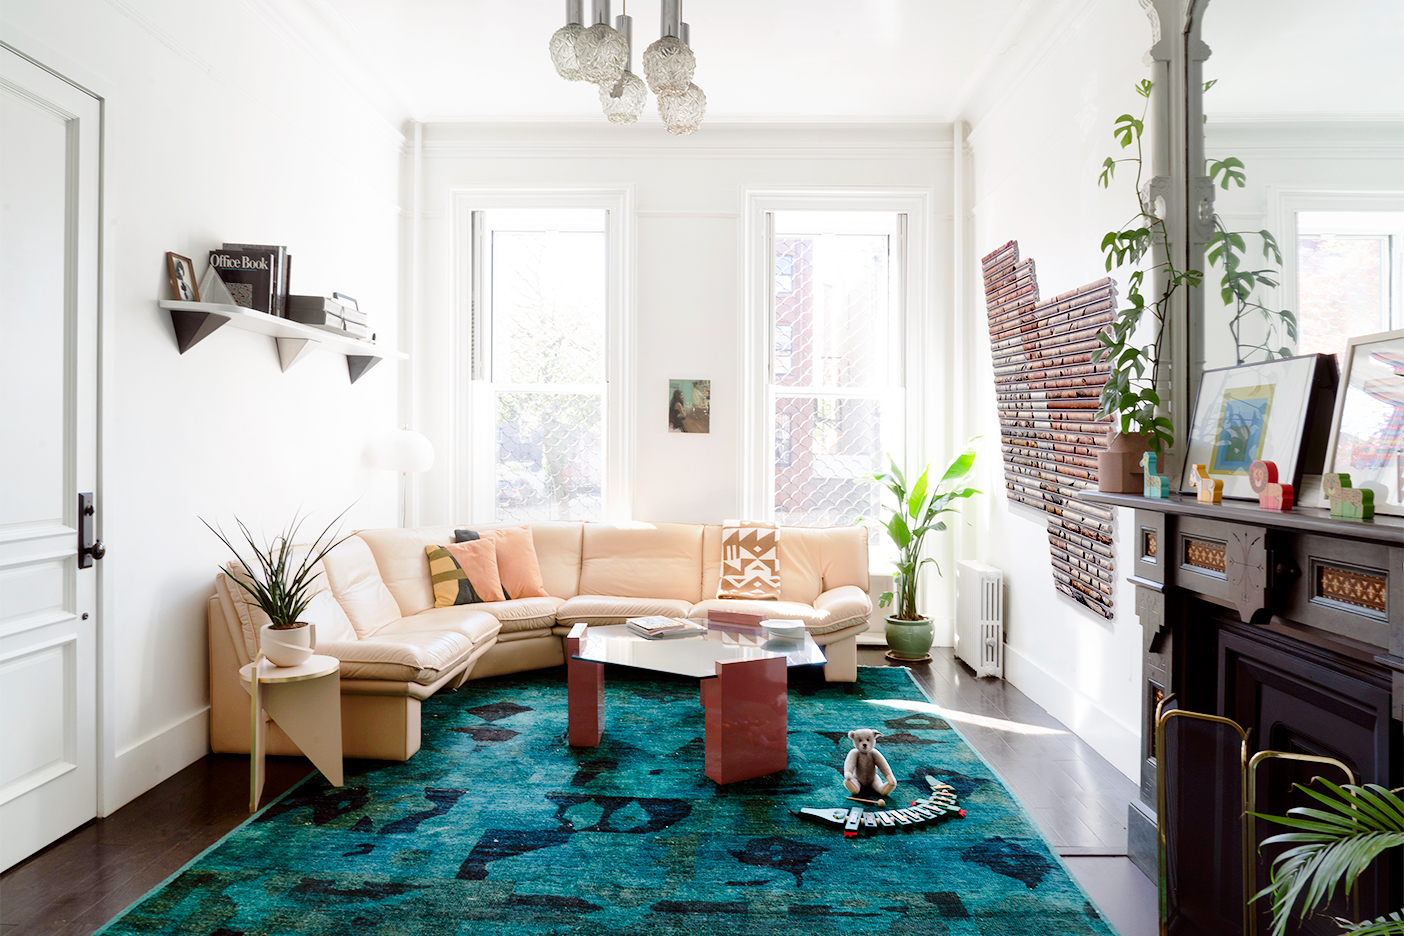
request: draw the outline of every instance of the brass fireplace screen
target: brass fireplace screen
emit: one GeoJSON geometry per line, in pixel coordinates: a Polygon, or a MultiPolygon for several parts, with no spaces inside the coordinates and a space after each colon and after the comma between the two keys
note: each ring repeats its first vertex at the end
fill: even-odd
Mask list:
{"type": "MultiPolygon", "coordinates": [[[[1231,719],[1172,708],[1173,693],[1157,704],[1154,747],[1156,753],[1159,920],[1160,936],[1184,929],[1195,932],[1240,932],[1248,936],[1257,936],[1269,902],[1249,903],[1253,895],[1268,883],[1267,870],[1277,847],[1262,855],[1255,812],[1284,813],[1286,806],[1302,804],[1291,797],[1292,782],[1301,782],[1328,770],[1355,784],[1354,772],[1340,760],[1311,754],[1265,750],[1249,755],[1249,733],[1231,719]]],[[[1359,889],[1353,896],[1355,916],[1358,920],[1359,889]]]]}

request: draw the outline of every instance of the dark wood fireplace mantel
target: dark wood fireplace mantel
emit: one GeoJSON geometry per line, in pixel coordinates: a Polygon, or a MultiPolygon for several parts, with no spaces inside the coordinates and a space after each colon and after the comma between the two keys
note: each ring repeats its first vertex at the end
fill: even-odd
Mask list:
{"type": "MultiPolygon", "coordinates": [[[[1134,509],[1134,523],[1117,534],[1133,537],[1135,606],[1143,634],[1142,762],[1140,800],[1131,806],[1128,833],[1130,856],[1153,880],[1156,876],[1156,767],[1152,728],[1157,702],[1172,693],[1179,709],[1232,719],[1249,732],[1250,751],[1279,750],[1325,754],[1349,763],[1358,781],[1397,787],[1404,783],[1400,719],[1404,719],[1404,517],[1381,516],[1364,522],[1332,518],[1324,508],[1301,508],[1288,512],[1267,511],[1246,500],[1206,505],[1187,495],[1155,500],[1134,495],[1087,493],[1085,501],[1134,509]]],[[[1404,896],[1404,877],[1395,861],[1370,888],[1382,911],[1397,909],[1404,896]]],[[[1186,931],[1234,934],[1242,930],[1224,915],[1217,922],[1199,918],[1186,931]]],[[[1228,906],[1224,891],[1201,902],[1228,906]]],[[[1187,837],[1206,835],[1209,829],[1188,829],[1187,837]]],[[[1187,894],[1185,906],[1194,907],[1197,895],[1187,894]]]]}

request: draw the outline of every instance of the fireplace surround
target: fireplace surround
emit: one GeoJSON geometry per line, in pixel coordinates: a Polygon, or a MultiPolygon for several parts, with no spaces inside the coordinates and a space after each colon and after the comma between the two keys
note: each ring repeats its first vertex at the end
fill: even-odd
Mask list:
{"type": "MultiPolygon", "coordinates": [[[[1404,519],[1380,516],[1371,521],[1334,520],[1325,509],[1303,508],[1285,513],[1262,510],[1248,501],[1210,505],[1182,496],[1153,500],[1133,495],[1087,494],[1096,503],[1133,508],[1135,606],[1143,631],[1143,716],[1140,797],[1128,809],[1128,854],[1154,880],[1157,876],[1155,716],[1160,706],[1229,719],[1247,732],[1247,755],[1265,750],[1336,758],[1348,766],[1358,782],[1403,786],[1401,718],[1404,714],[1404,519]]],[[[1203,733],[1183,736],[1173,749],[1177,788],[1166,843],[1177,864],[1168,880],[1171,933],[1243,934],[1240,771],[1237,731],[1221,725],[1218,738],[1203,720],[1175,719],[1203,733]]],[[[1258,812],[1279,814],[1300,801],[1290,787],[1321,772],[1339,781],[1341,776],[1300,763],[1273,758],[1260,774],[1258,812]]],[[[1380,862],[1362,880],[1360,913],[1369,918],[1404,906],[1404,871],[1397,856],[1380,862]]],[[[1251,869],[1253,891],[1267,884],[1266,861],[1257,860],[1251,869]]],[[[1338,931],[1323,919],[1298,930],[1304,933],[1338,931]]],[[[1255,835],[1259,841],[1276,830],[1259,821],[1255,835]]],[[[1264,914],[1256,929],[1267,932],[1264,914]]]]}

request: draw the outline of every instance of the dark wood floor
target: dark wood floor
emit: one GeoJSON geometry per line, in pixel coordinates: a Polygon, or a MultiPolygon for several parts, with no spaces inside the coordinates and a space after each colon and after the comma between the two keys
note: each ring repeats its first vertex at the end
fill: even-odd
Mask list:
{"type": "MultiPolygon", "coordinates": [[[[1125,808],[1137,791],[1134,784],[1026,696],[1002,680],[976,678],[947,651],[936,650],[931,664],[912,668],[929,695],[1030,810],[1045,835],[1122,936],[1155,935],[1155,886],[1125,858],[1125,808]]],[[[247,818],[248,759],[240,756],[209,755],[104,819],[94,820],[0,876],[0,935],[87,936],[247,818]]],[[[311,771],[302,758],[270,758],[264,802],[281,794],[311,771]]],[[[886,665],[880,648],[859,650],[862,665],[886,665]]]]}

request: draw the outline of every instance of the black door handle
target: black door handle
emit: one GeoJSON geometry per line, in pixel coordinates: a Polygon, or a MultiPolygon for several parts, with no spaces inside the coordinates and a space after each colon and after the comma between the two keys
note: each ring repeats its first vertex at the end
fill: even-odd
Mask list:
{"type": "Polygon", "coordinates": [[[79,493],[78,552],[78,568],[90,568],[95,560],[100,560],[105,556],[106,550],[103,543],[94,539],[94,522],[95,510],[93,493],[79,493]]]}

